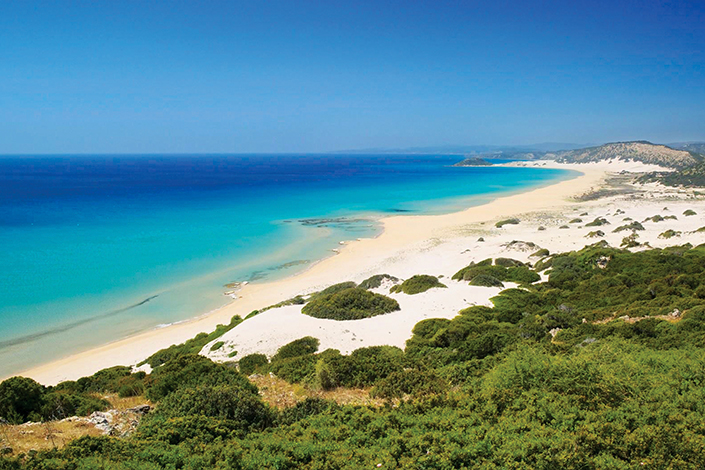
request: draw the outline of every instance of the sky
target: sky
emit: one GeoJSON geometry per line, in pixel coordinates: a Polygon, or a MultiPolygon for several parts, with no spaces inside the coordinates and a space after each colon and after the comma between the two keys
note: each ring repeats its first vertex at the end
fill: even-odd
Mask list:
{"type": "Polygon", "coordinates": [[[546,142],[595,143],[641,139],[659,142],[705,140],[705,5],[704,1],[501,1],[275,1],[51,1],[0,1],[0,154],[67,153],[231,153],[322,152],[345,149],[462,145],[513,145],[546,142]]]}

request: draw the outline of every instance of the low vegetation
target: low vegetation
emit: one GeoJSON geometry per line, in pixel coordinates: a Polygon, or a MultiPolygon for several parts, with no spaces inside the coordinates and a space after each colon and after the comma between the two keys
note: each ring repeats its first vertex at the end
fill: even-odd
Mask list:
{"type": "Polygon", "coordinates": [[[413,295],[421,293],[433,288],[444,288],[448,287],[440,282],[437,277],[429,275],[416,275],[393,287],[390,289],[390,293],[404,293],[409,295],[413,295]]]}
{"type": "MultiPolygon", "coordinates": [[[[133,374],[126,368],[114,368],[51,389],[19,377],[0,383],[0,415],[17,423],[25,419],[49,419],[40,412],[54,393],[96,398],[129,382],[142,384],[143,393],[158,405],[128,438],[86,435],[63,446],[0,457],[2,470],[182,468],[292,469],[425,468],[705,468],[705,387],[705,247],[688,245],[632,252],[598,243],[575,252],[556,254],[545,260],[549,280],[499,292],[491,307],[473,306],[448,319],[427,319],[416,324],[404,350],[387,346],[361,348],[346,356],[335,350],[318,351],[315,338],[302,338],[282,348],[271,360],[249,358],[263,388],[283,379],[290,384],[280,406],[262,399],[275,400],[273,390],[259,390],[231,364],[216,364],[203,357],[185,353],[171,358],[148,374],[133,374]],[[366,390],[390,407],[362,398],[366,390]],[[331,399],[336,395],[354,397],[349,401],[331,399]],[[319,390],[319,396],[296,390],[319,390]]],[[[490,261],[467,268],[528,269],[498,266],[490,261]]],[[[2,446],[13,446],[4,433],[2,446]]]]}
{"type": "Polygon", "coordinates": [[[645,230],[644,226],[640,223],[636,221],[631,222],[633,223],[623,225],[618,227],[613,230],[613,233],[616,233],[628,230],[635,231],[641,231],[645,230]]]}
{"type": "MultiPolygon", "coordinates": [[[[140,363],[139,366],[148,364],[153,368],[157,367],[176,357],[186,354],[198,354],[203,348],[207,344],[222,336],[227,332],[239,325],[243,320],[239,315],[232,317],[231,322],[227,325],[217,325],[216,329],[211,334],[201,333],[184,343],[177,345],[173,345],[167,348],[158,351],[140,363]]],[[[248,318],[253,315],[256,311],[248,315],[248,318]]]]}
{"type": "Polygon", "coordinates": [[[312,298],[302,309],[302,313],[317,318],[338,320],[342,321],[362,319],[393,312],[400,309],[399,305],[396,300],[358,287],[348,287],[341,290],[332,288],[326,295],[323,291],[312,298]]]}
{"type": "Polygon", "coordinates": [[[470,281],[471,285],[487,286],[488,282],[493,284],[490,286],[500,286],[502,282],[515,282],[521,284],[530,284],[539,280],[541,276],[525,265],[507,267],[500,265],[491,265],[492,260],[485,260],[479,263],[473,263],[454,274],[452,278],[454,280],[470,281]],[[483,277],[474,281],[475,278],[482,275],[483,277]],[[495,281],[499,282],[498,285],[495,281]]]}
{"type": "Polygon", "coordinates": [[[591,222],[585,224],[585,227],[593,227],[598,226],[609,225],[610,223],[608,220],[602,217],[597,217],[591,222]]]}
{"type": "Polygon", "coordinates": [[[683,212],[684,217],[685,216],[693,216],[698,214],[694,211],[690,209],[688,209],[683,212]]]}
{"type": "Polygon", "coordinates": [[[668,239],[681,236],[682,232],[669,229],[664,232],[660,233],[658,237],[664,239],[668,239]]]}
{"type": "Polygon", "coordinates": [[[595,238],[604,237],[605,235],[605,233],[603,231],[599,230],[595,231],[591,231],[584,237],[589,238],[595,238]]]}
{"type": "Polygon", "coordinates": [[[501,228],[506,225],[516,225],[520,223],[520,220],[516,218],[508,218],[510,219],[505,219],[497,222],[494,227],[501,228]]]}
{"type": "Polygon", "coordinates": [[[381,287],[383,282],[394,283],[398,283],[399,279],[393,276],[386,274],[378,274],[364,280],[360,283],[359,287],[367,290],[371,289],[375,289],[381,287]]]}

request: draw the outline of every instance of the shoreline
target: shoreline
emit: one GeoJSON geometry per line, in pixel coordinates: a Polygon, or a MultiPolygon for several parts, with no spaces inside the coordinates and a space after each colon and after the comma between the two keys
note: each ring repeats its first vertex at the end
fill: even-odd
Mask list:
{"type": "Polygon", "coordinates": [[[248,313],[302,293],[311,292],[334,283],[362,278],[379,273],[375,270],[386,260],[406,256],[418,250],[425,242],[455,238],[465,225],[541,210],[561,208],[576,204],[566,199],[598,188],[608,174],[625,169],[625,164],[558,164],[554,162],[515,162],[509,166],[534,166],[578,171],[578,176],[526,191],[521,191],[497,198],[483,204],[455,212],[437,215],[393,215],[379,219],[382,229],[378,236],[346,242],[340,246],[339,252],[313,263],[303,271],[281,279],[257,284],[247,284],[239,290],[237,299],[215,310],[168,326],[152,329],[31,368],[16,374],[29,377],[48,385],[89,375],[101,369],[117,365],[134,365],[158,350],[187,340],[204,331],[210,332],[219,324],[227,324],[234,315],[245,317],[248,313]]]}

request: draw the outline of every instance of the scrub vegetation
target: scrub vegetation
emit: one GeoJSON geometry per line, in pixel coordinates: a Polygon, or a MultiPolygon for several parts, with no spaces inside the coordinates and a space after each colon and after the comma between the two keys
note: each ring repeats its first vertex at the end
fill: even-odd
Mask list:
{"type": "MultiPolygon", "coordinates": [[[[57,402],[81,415],[106,406],[100,396],[128,389],[157,404],[129,437],[85,435],[60,448],[30,452],[14,451],[11,442],[2,441],[1,469],[91,469],[234,468],[238,469],[481,468],[705,468],[705,452],[705,246],[681,246],[632,252],[597,243],[576,252],[555,254],[543,262],[549,280],[504,290],[492,299],[493,307],[473,306],[448,319],[429,319],[418,322],[404,349],[385,346],[361,348],[346,356],[335,349],[320,351],[317,339],[308,336],[283,347],[269,360],[260,354],[242,357],[239,372],[234,363],[216,364],[181,347],[148,375],[118,366],[58,387],[44,387],[29,379],[11,378],[0,384],[0,416],[11,422],[56,419],[57,402]],[[272,374],[296,387],[313,390],[364,390],[388,404],[340,404],[330,399],[307,398],[283,408],[267,405],[256,387],[242,373],[272,374]]],[[[537,274],[526,266],[505,267],[487,260],[463,268],[454,278],[467,282],[481,275],[507,279],[511,270],[537,274]]],[[[359,295],[365,289],[347,288],[316,299],[327,304],[335,296],[359,295]]]]}

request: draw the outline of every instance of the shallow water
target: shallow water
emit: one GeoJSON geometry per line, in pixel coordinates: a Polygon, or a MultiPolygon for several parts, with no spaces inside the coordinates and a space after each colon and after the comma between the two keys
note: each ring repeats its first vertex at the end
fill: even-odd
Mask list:
{"type": "Polygon", "coordinates": [[[225,283],[274,279],[300,271],[313,261],[328,256],[339,241],[374,236],[379,229],[374,219],[388,214],[449,212],[483,202],[503,193],[523,190],[574,176],[573,172],[536,168],[452,167],[458,156],[391,156],[297,155],[159,156],[69,156],[0,158],[0,376],[162,324],[167,324],[208,312],[227,303],[225,283]]]}

